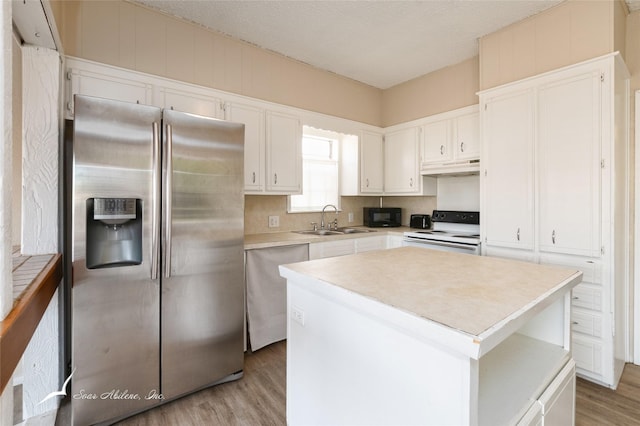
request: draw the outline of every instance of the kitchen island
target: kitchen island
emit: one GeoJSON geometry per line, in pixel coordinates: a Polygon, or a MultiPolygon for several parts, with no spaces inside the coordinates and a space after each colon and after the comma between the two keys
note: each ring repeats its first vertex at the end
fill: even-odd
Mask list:
{"type": "Polygon", "coordinates": [[[570,350],[570,290],[580,282],[582,273],[576,270],[501,259],[444,252],[412,247],[404,247],[280,266],[281,275],[287,279],[287,418],[288,424],[398,424],[477,425],[536,424],[544,416],[545,424],[570,424],[574,418],[575,369],[570,350]]]}

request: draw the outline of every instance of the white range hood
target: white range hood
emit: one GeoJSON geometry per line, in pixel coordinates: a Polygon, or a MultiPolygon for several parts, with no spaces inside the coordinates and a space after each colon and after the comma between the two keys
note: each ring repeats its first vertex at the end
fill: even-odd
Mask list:
{"type": "Polygon", "coordinates": [[[444,175],[448,176],[467,175],[472,175],[479,174],[480,166],[479,160],[471,160],[469,161],[464,161],[448,163],[435,164],[427,165],[423,165],[421,169],[420,174],[424,176],[439,176],[444,175]]]}

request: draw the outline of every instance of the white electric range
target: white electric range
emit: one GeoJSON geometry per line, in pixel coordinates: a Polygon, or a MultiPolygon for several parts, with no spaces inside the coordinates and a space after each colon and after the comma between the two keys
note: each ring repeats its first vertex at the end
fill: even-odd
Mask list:
{"type": "Polygon", "coordinates": [[[431,217],[432,225],[432,229],[418,229],[404,233],[403,246],[412,246],[479,255],[480,253],[480,237],[479,212],[467,211],[434,210],[431,217]]]}

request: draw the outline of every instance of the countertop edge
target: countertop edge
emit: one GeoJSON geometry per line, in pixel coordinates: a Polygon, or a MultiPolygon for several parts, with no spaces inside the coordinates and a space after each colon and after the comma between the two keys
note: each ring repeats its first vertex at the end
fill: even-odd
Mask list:
{"type": "MultiPolygon", "coordinates": [[[[324,236],[303,234],[299,234],[294,231],[286,231],[270,233],[248,234],[244,235],[244,249],[249,250],[291,245],[315,243],[327,241],[335,241],[349,239],[354,239],[378,236],[386,236],[395,234],[401,237],[404,232],[408,232],[411,228],[403,226],[395,228],[376,228],[371,232],[324,236]]],[[[362,228],[362,226],[354,226],[354,228],[362,228]]]]}

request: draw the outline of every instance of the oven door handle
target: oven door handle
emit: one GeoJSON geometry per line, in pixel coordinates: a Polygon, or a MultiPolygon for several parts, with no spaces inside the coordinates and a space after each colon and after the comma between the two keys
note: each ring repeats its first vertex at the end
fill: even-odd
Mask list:
{"type": "Polygon", "coordinates": [[[432,245],[446,247],[452,247],[464,249],[471,251],[475,251],[479,246],[476,244],[467,244],[461,243],[440,241],[434,240],[426,240],[421,238],[417,238],[408,236],[409,237],[404,237],[404,241],[409,242],[421,244],[425,246],[432,245]]]}

